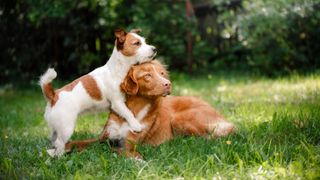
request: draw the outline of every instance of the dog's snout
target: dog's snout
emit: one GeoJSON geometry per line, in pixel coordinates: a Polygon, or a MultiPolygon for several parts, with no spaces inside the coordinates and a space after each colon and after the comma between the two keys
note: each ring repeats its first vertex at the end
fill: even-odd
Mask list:
{"type": "Polygon", "coordinates": [[[154,47],[152,47],[152,50],[155,54],[157,51],[158,50],[154,47]]]}
{"type": "Polygon", "coordinates": [[[170,82],[166,82],[165,84],[164,82],[164,86],[168,88],[172,85],[171,84],[170,82]]]}
{"type": "Polygon", "coordinates": [[[171,86],[171,82],[170,81],[164,82],[163,86],[164,84],[164,91],[162,92],[164,92],[163,96],[166,96],[171,94],[171,89],[172,91],[171,86]]]}

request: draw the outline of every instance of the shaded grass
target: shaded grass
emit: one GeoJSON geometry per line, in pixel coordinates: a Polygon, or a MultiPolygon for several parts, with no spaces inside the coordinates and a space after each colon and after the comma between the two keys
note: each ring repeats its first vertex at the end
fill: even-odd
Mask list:
{"type": "MultiPolygon", "coordinates": [[[[315,179],[320,178],[320,75],[314,74],[303,76],[296,75],[275,79],[247,75],[243,76],[231,74],[211,75],[196,77],[180,74],[171,74],[175,95],[191,95],[196,96],[210,103],[230,120],[236,124],[238,130],[237,134],[216,140],[210,140],[197,137],[179,138],[156,147],[142,145],[137,147],[146,160],[145,164],[119,156],[111,151],[108,143],[94,145],[81,153],[71,153],[59,159],[53,159],[48,156],[45,151],[50,145],[47,126],[43,119],[43,113],[45,102],[39,89],[32,88],[22,89],[7,88],[0,91],[0,125],[1,129],[0,156],[1,163],[0,174],[0,179],[41,178],[51,179],[62,178],[91,179],[95,178],[130,179],[165,179],[182,177],[186,178],[259,179],[294,179],[298,178],[309,179],[315,179]]],[[[77,124],[76,131],[71,139],[80,139],[97,136],[101,130],[107,117],[107,113],[92,115],[86,115],[81,117],[77,124]]]]}

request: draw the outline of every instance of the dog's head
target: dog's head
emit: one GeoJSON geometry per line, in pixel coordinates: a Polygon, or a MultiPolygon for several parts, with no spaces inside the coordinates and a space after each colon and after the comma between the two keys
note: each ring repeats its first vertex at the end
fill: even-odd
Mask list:
{"type": "Polygon", "coordinates": [[[147,44],[146,43],[144,38],[138,35],[138,33],[142,30],[138,29],[134,29],[129,32],[126,32],[122,29],[118,29],[114,31],[116,38],[116,45],[117,51],[121,53],[126,59],[130,60],[132,64],[143,63],[151,60],[155,57],[157,52],[155,47],[147,44]]]}
{"type": "Polygon", "coordinates": [[[123,92],[129,95],[139,95],[149,97],[165,96],[171,94],[171,83],[169,79],[168,73],[162,64],[159,61],[155,60],[153,61],[133,66],[128,73],[125,79],[121,84],[121,88],[123,92]]]}

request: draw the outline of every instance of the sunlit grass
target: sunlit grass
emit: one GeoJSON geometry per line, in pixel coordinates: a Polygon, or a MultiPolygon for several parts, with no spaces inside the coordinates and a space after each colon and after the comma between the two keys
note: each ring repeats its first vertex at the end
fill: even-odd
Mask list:
{"type": "MultiPolygon", "coordinates": [[[[315,74],[304,76],[294,75],[287,77],[272,79],[262,77],[245,75],[224,74],[195,77],[173,73],[171,77],[175,95],[189,95],[196,96],[208,102],[219,111],[228,119],[236,124],[238,132],[234,135],[216,140],[210,140],[198,137],[178,138],[154,148],[144,145],[137,147],[146,160],[145,164],[141,163],[119,156],[111,151],[107,143],[103,144],[97,144],[80,153],[73,153],[54,160],[48,156],[45,151],[50,146],[47,126],[43,119],[43,113],[45,102],[39,89],[32,88],[21,90],[10,88],[2,88],[0,92],[0,125],[1,129],[0,154],[1,165],[0,174],[0,179],[15,178],[78,178],[82,179],[99,178],[129,178],[154,179],[183,178],[250,179],[320,179],[320,74],[315,74]]],[[[81,116],[72,139],[79,139],[97,136],[101,130],[107,117],[107,113],[81,116]]]]}

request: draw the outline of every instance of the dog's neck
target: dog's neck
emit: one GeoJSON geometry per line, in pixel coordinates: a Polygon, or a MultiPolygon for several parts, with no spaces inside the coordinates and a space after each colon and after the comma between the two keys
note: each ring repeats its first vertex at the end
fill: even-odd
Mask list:
{"type": "Polygon", "coordinates": [[[125,78],[128,72],[132,66],[134,64],[130,62],[135,62],[135,61],[131,59],[135,57],[131,57],[125,56],[120,52],[118,51],[116,47],[114,47],[113,51],[110,58],[109,59],[105,65],[105,67],[107,67],[109,71],[112,75],[114,80],[121,83],[125,78]],[[111,67],[113,68],[110,68],[111,67]]]}
{"type": "Polygon", "coordinates": [[[150,106],[148,113],[149,111],[149,113],[156,110],[161,104],[162,100],[163,97],[161,96],[152,97],[152,98],[139,95],[128,95],[126,99],[127,99],[126,103],[128,107],[135,115],[136,116],[144,107],[149,106],[150,106]]]}

